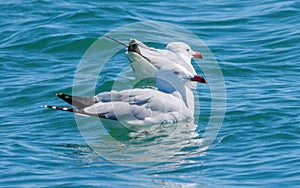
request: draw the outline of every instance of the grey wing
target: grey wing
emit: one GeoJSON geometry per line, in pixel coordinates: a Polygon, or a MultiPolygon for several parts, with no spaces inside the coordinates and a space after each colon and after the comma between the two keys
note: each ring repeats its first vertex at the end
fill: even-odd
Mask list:
{"type": "Polygon", "coordinates": [[[137,104],[141,105],[148,101],[152,96],[153,98],[153,90],[151,89],[142,89],[136,88],[138,89],[132,89],[128,90],[118,91],[113,90],[109,92],[105,92],[97,94],[98,95],[94,96],[94,100],[98,103],[99,102],[107,103],[105,102],[127,102],[131,104],[137,104]]]}
{"type": "Polygon", "coordinates": [[[97,116],[105,118],[119,120],[123,119],[130,120],[142,120],[147,117],[151,116],[151,111],[146,105],[153,96],[151,89],[130,89],[132,90],[114,91],[101,93],[95,96],[94,98],[97,103],[87,108],[83,109],[83,113],[85,113],[93,116],[97,116]]]}
{"type": "Polygon", "coordinates": [[[100,93],[94,97],[99,101],[93,105],[86,108],[82,109],[80,113],[98,117],[117,120],[125,122],[133,122],[145,124],[150,123],[159,123],[168,122],[172,123],[180,121],[188,117],[192,117],[192,114],[188,108],[184,104],[181,99],[173,95],[160,92],[156,90],[150,89],[130,89],[132,90],[115,91],[100,93]]]}
{"type": "Polygon", "coordinates": [[[103,118],[117,120],[122,121],[144,120],[147,117],[151,116],[151,112],[149,108],[143,107],[145,106],[132,105],[126,102],[110,102],[108,103],[97,103],[91,106],[84,109],[83,108],[81,114],[86,114],[92,116],[97,116],[103,118]]]}

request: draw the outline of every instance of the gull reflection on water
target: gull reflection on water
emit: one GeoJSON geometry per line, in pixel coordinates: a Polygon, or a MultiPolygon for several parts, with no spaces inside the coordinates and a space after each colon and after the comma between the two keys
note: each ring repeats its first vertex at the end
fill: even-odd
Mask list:
{"type": "Polygon", "coordinates": [[[158,163],[172,163],[180,162],[188,158],[201,156],[207,148],[203,139],[196,130],[197,125],[192,122],[185,122],[173,124],[168,124],[156,125],[138,130],[131,130],[121,125],[121,123],[117,121],[107,120],[101,120],[100,124],[98,118],[80,117],[76,120],[80,125],[78,126],[82,135],[90,147],[103,158],[111,162],[127,166],[141,167],[154,165],[158,163]]]}

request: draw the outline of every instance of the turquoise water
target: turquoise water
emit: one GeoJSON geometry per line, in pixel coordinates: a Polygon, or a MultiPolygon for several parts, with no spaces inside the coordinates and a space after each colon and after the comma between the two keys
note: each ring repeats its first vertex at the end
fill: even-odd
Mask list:
{"type": "MultiPolygon", "coordinates": [[[[0,115],[0,160],[1,169],[0,178],[0,185],[7,187],[33,187],[58,186],[77,187],[81,186],[110,187],[188,187],[279,186],[297,187],[300,183],[300,109],[300,70],[299,66],[300,18],[300,3],[296,1],[280,1],[276,0],[231,2],[222,0],[203,2],[180,1],[175,3],[171,1],[86,2],[82,1],[9,1],[0,3],[1,34],[0,53],[1,102],[0,115]],[[197,138],[189,137],[189,131],[181,133],[185,140],[179,139],[175,135],[174,140],[161,139],[166,146],[189,141],[195,145],[185,144],[179,160],[165,160],[150,166],[125,165],[107,160],[86,142],[72,114],[38,108],[44,104],[65,104],[55,98],[55,94],[61,92],[72,93],[73,79],[79,63],[86,50],[101,36],[112,30],[125,25],[143,21],[159,21],[173,24],[191,31],[206,43],[219,63],[225,80],[227,101],[225,118],[218,135],[208,150],[199,153],[197,146],[197,138]]],[[[97,91],[108,89],[121,66],[128,65],[123,50],[110,60],[115,67],[108,68],[106,74],[97,83],[97,91]]],[[[202,135],[210,112],[208,87],[198,87],[202,108],[196,130],[197,134],[202,135]]],[[[161,150],[149,144],[158,138],[134,140],[135,144],[147,150],[160,152],[161,150]]],[[[109,148],[102,151],[109,155],[110,143],[103,138],[98,140],[98,145],[109,148]]],[[[91,131],[90,122],[80,118],[91,131]]],[[[88,93],[92,89],[82,87],[83,93],[88,93]]],[[[105,129],[97,134],[104,135],[108,132],[105,129]]],[[[158,47],[162,44],[151,44],[158,47]]]]}

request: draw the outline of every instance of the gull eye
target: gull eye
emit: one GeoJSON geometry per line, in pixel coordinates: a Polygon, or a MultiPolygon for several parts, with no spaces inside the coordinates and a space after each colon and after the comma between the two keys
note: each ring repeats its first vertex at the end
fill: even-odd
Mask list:
{"type": "Polygon", "coordinates": [[[191,51],[189,50],[191,49],[186,49],[187,52],[191,51]]]}
{"type": "Polygon", "coordinates": [[[180,72],[176,70],[174,72],[175,75],[178,75],[180,72]]]}

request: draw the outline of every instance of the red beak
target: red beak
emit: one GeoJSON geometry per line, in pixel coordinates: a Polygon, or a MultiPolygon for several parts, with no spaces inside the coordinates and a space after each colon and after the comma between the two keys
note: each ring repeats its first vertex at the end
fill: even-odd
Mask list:
{"type": "Polygon", "coordinates": [[[189,80],[194,81],[206,84],[208,83],[206,79],[201,76],[197,75],[194,75],[194,78],[192,78],[189,80]]]}
{"type": "Polygon", "coordinates": [[[203,59],[204,58],[202,54],[199,52],[194,52],[196,53],[192,54],[193,58],[199,58],[203,59]]]}

